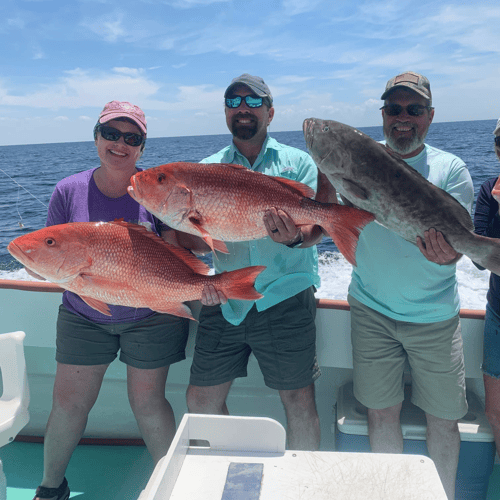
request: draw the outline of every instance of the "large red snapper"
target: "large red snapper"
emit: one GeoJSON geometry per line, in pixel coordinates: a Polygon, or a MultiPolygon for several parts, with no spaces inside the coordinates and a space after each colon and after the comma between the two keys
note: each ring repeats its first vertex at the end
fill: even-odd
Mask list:
{"type": "Polygon", "coordinates": [[[263,219],[266,210],[272,207],[284,210],[293,220],[296,225],[320,225],[330,236],[349,262],[355,265],[355,251],[361,228],[374,219],[373,215],[364,211],[336,204],[321,203],[312,199],[314,191],[306,185],[286,178],[270,176],[250,170],[243,166],[228,164],[203,164],[178,162],[163,165],[140,172],[132,176],[128,192],[138,202],[170,226],[181,231],[201,236],[212,249],[228,252],[223,241],[247,241],[268,236],[263,219]]]}
{"type": "Polygon", "coordinates": [[[250,300],[255,300],[262,297],[253,286],[257,276],[266,266],[254,266],[209,277],[209,267],[186,250],[169,244],[142,226],[121,221],[108,222],[79,222],[50,226],[19,237],[9,243],[7,250],[21,263],[49,281],[77,294],[90,306],[106,315],[110,315],[108,304],[136,307],[146,307],[158,312],[194,319],[189,308],[182,302],[201,299],[204,285],[211,284],[228,298],[250,300]]]}

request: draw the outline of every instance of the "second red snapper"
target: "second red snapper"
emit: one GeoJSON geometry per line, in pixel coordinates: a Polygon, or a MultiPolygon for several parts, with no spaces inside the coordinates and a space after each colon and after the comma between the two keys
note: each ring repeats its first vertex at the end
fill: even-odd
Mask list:
{"type": "Polygon", "coordinates": [[[318,225],[325,229],[349,262],[355,265],[355,252],[360,230],[374,219],[373,215],[365,211],[336,204],[321,203],[312,199],[315,192],[306,185],[286,178],[269,176],[234,164],[203,164],[178,162],[163,165],[140,172],[132,176],[128,192],[139,203],[167,224],[175,229],[202,237],[213,250],[227,251],[223,241],[247,241],[268,236],[263,220],[266,210],[275,207],[286,212],[297,226],[308,225],[318,225]]]}
{"type": "Polygon", "coordinates": [[[263,297],[253,287],[256,277],[266,266],[254,266],[209,277],[209,267],[186,250],[169,244],[142,226],[121,221],[109,222],[77,222],[47,227],[17,238],[8,244],[7,250],[21,263],[47,280],[79,295],[87,304],[105,315],[110,315],[108,304],[127,306],[136,308],[145,307],[158,312],[194,319],[190,309],[182,302],[201,299],[203,287],[207,284],[211,284],[228,298],[250,300],[255,300],[263,297]]]}

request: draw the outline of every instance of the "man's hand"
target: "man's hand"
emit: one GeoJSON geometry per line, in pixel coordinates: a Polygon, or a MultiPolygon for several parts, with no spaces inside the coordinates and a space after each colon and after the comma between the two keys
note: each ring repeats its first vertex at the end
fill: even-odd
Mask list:
{"type": "Polygon", "coordinates": [[[286,245],[290,244],[298,240],[300,236],[300,230],[286,212],[273,207],[265,212],[263,220],[269,236],[277,243],[280,243],[286,245]]]}
{"type": "Polygon", "coordinates": [[[442,265],[448,265],[454,263],[460,259],[462,255],[456,252],[446,241],[442,233],[437,231],[433,228],[432,228],[424,232],[424,239],[418,236],[417,237],[417,245],[421,252],[429,261],[442,265]]]}
{"type": "Polygon", "coordinates": [[[205,306],[213,306],[221,304],[225,304],[228,300],[224,293],[215,289],[214,285],[205,285],[204,290],[203,288],[201,302],[205,306]]]}

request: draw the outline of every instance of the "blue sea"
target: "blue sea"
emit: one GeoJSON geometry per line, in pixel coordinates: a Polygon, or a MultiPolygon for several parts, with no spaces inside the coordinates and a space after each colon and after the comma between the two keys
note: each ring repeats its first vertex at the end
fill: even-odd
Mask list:
{"type": "MultiPolygon", "coordinates": [[[[25,272],[20,264],[12,258],[6,249],[9,242],[20,235],[39,229],[45,225],[48,204],[55,185],[59,180],[72,174],[95,167],[99,162],[94,142],[89,142],[4,146],[0,147],[0,180],[2,186],[0,232],[0,279],[31,279],[25,272]]],[[[476,196],[484,180],[499,175],[500,165],[494,152],[492,132],[496,124],[495,120],[432,123],[425,143],[455,154],[465,161],[473,179],[476,196]]],[[[158,138],[148,139],[144,153],[139,163],[143,169],[175,161],[187,161],[196,162],[228,145],[232,138],[229,134],[222,135],[158,138]]],[[[350,279],[351,267],[329,238],[324,238],[319,246],[321,284],[317,297],[345,300],[350,279]]],[[[457,267],[462,308],[484,309],[489,276],[487,271],[478,271],[468,257],[463,257],[457,267]]],[[[290,132],[270,132],[278,141],[307,151],[302,131],[290,132]]],[[[359,128],[377,141],[383,139],[382,126],[359,128]]]]}

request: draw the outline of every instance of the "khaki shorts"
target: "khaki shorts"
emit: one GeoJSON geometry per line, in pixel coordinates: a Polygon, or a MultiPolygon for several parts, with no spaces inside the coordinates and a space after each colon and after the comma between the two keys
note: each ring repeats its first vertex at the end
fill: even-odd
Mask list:
{"type": "Polygon", "coordinates": [[[404,400],[404,382],[403,377],[406,359],[410,366],[412,382],[412,403],[421,408],[425,412],[439,418],[450,420],[458,420],[467,413],[467,405],[465,391],[465,375],[462,338],[459,317],[436,323],[411,323],[394,320],[366,306],[350,296],[347,299],[351,307],[351,332],[353,351],[354,381],[354,395],[362,404],[372,409],[383,409],[397,405],[404,400]]]}

